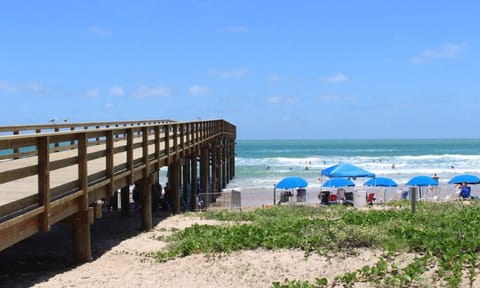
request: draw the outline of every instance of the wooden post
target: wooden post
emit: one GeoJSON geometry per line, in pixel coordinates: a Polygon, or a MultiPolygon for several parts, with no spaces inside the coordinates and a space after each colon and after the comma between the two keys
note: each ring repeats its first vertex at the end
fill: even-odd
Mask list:
{"type": "Polygon", "coordinates": [[[210,204],[209,191],[209,185],[210,169],[208,153],[208,148],[203,148],[200,153],[200,185],[202,189],[202,193],[204,193],[204,199],[205,203],[204,204],[206,208],[210,204]]]}
{"type": "Polygon", "coordinates": [[[112,197],[111,196],[112,211],[113,211],[117,212],[118,210],[118,191],[114,191],[112,197]]]}
{"type": "Polygon", "coordinates": [[[212,183],[212,192],[215,193],[219,192],[218,180],[219,174],[219,165],[217,141],[213,145],[211,153],[212,157],[212,183]]]}
{"type": "Polygon", "coordinates": [[[190,160],[191,166],[190,164],[191,170],[191,197],[191,202],[190,208],[193,209],[198,209],[197,204],[196,198],[198,194],[198,184],[197,177],[198,179],[197,166],[197,160],[196,155],[193,155],[190,160]]]}
{"type": "Polygon", "coordinates": [[[182,168],[182,182],[183,194],[182,196],[185,201],[186,199],[186,203],[189,203],[190,201],[191,186],[192,186],[189,180],[190,178],[190,169],[189,158],[182,158],[183,163],[182,168]]]}
{"type": "MultiPolygon", "coordinates": [[[[13,151],[14,155],[14,159],[19,159],[18,155],[19,153],[19,149],[18,147],[14,147],[13,151]]],[[[13,133],[13,135],[19,135],[20,133],[20,131],[18,130],[14,130],[13,133]]]]}
{"type": "Polygon", "coordinates": [[[177,214],[180,213],[180,165],[179,161],[174,161],[169,165],[168,172],[168,180],[171,197],[173,214],[177,214]]]}
{"type": "MultiPolygon", "coordinates": [[[[55,142],[54,145],[55,148],[54,151],[58,152],[59,142],[55,142]]],[[[58,127],[55,127],[54,130],[54,132],[58,132],[60,131],[58,127]]]]}
{"type": "MultiPolygon", "coordinates": [[[[155,138],[155,158],[157,161],[155,165],[155,170],[156,172],[160,171],[160,160],[159,162],[160,156],[160,128],[159,126],[155,126],[154,128],[155,138]]],[[[157,179],[157,181],[154,182],[157,183],[158,181],[157,179]]],[[[158,179],[158,177],[156,178],[158,179]]]]}
{"type": "Polygon", "coordinates": [[[412,214],[415,214],[416,212],[417,193],[417,189],[419,189],[415,186],[409,188],[409,192],[411,200],[412,214]]]}
{"type": "Polygon", "coordinates": [[[233,179],[235,175],[235,142],[233,138],[232,140],[230,152],[230,168],[231,166],[230,173],[230,178],[233,179]]]}
{"type": "Polygon", "coordinates": [[[38,178],[39,204],[44,207],[43,219],[40,226],[40,231],[46,232],[50,230],[49,218],[50,210],[50,173],[49,140],[49,136],[38,138],[38,178]]]}
{"type": "Polygon", "coordinates": [[[130,214],[130,209],[129,204],[130,206],[130,187],[128,186],[121,188],[121,215],[124,216],[129,216],[130,214]]]}
{"type": "Polygon", "coordinates": [[[167,162],[166,160],[167,165],[169,165],[171,160],[170,159],[170,133],[171,125],[166,125],[164,126],[165,140],[165,153],[167,157],[167,162]]]}
{"type": "Polygon", "coordinates": [[[127,129],[127,152],[126,150],[127,156],[127,168],[130,173],[127,178],[127,184],[131,185],[133,182],[134,177],[133,172],[134,165],[133,160],[134,155],[133,154],[133,137],[134,137],[132,128],[128,128],[130,129],[127,129]]]}
{"type": "Polygon", "coordinates": [[[78,147],[78,173],[80,188],[83,192],[78,204],[81,210],[74,216],[72,227],[73,246],[73,258],[75,262],[86,262],[91,260],[91,246],[90,227],[88,213],[88,192],[87,149],[88,142],[86,133],[79,134],[78,147]]]}
{"type": "Polygon", "coordinates": [[[142,190],[142,195],[141,199],[142,205],[142,228],[148,231],[152,229],[152,182],[151,180],[148,162],[148,127],[143,127],[142,132],[143,164],[144,162],[145,168],[143,169],[142,190]]]}
{"type": "Polygon", "coordinates": [[[221,145],[219,149],[220,157],[219,161],[220,163],[220,181],[221,189],[227,188],[226,187],[226,166],[225,155],[226,157],[225,148],[225,139],[222,139],[221,141],[221,145]]]}
{"type": "Polygon", "coordinates": [[[113,132],[114,131],[110,130],[106,132],[106,176],[110,181],[107,188],[107,197],[111,197],[113,195],[114,189],[113,181],[114,169],[113,170],[114,162],[114,155],[113,151],[114,145],[113,132]]]}
{"type": "MultiPolygon", "coordinates": [[[[74,149],[75,149],[74,145],[75,147],[75,140],[72,140],[70,143],[72,151],[74,149]]],[[[75,129],[75,128],[73,125],[70,129],[70,131],[74,131],[75,129]]],[[[40,133],[39,131],[38,133],[40,133]]]]}

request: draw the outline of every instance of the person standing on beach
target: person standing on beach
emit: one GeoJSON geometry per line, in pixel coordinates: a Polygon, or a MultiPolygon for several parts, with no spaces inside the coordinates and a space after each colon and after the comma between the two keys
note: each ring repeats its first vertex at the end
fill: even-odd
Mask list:
{"type": "Polygon", "coordinates": [[[439,181],[439,175],[438,177],[437,173],[434,173],[433,177],[432,177],[437,183],[438,185],[439,181]]]}

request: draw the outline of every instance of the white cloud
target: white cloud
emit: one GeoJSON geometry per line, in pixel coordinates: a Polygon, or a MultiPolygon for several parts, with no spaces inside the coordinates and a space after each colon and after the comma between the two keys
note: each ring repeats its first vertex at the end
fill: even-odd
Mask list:
{"type": "Polygon", "coordinates": [[[411,58],[411,62],[415,64],[423,64],[427,63],[436,59],[451,59],[455,58],[464,50],[468,47],[467,43],[446,43],[442,47],[435,49],[431,48],[420,51],[415,57],[411,58]]]}
{"type": "Polygon", "coordinates": [[[30,83],[25,83],[20,86],[22,86],[21,89],[34,94],[37,95],[47,95],[48,93],[48,89],[43,85],[39,83],[35,82],[28,82],[30,83]]]}
{"type": "Polygon", "coordinates": [[[209,93],[210,91],[208,87],[206,86],[196,85],[192,85],[188,90],[191,95],[205,95],[209,93]]]}
{"type": "Polygon", "coordinates": [[[355,98],[354,96],[342,95],[335,94],[331,95],[322,95],[318,97],[319,100],[324,101],[345,101],[354,100],[355,98]]]}
{"type": "Polygon", "coordinates": [[[223,27],[218,29],[218,31],[222,32],[239,33],[244,33],[249,31],[250,30],[246,27],[242,26],[229,26],[227,27],[223,27]]]}
{"type": "Polygon", "coordinates": [[[324,78],[325,83],[326,82],[333,83],[339,83],[344,82],[348,80],[348,77],[345,75],[341,73],[336,73],[338,74],[328,77],[324,78]]]}
{"type": "Polygon", "coordinates": [[[105,103],[104,106],[105,109],[109,109],[113,108],[114,104],[113,106],[113,103],[107,102],[109,103],[105,103]]]}
{"type": "Polygon", "coordinates": [[[273,96],[271,97],[270,97],[266,100],[268,103],[275,104],[279,104],[281,102],[282,98],[278,96],[273,96]]]}
{"type": "Polygon", "coordinates": [[[272,104],[293,104],[298,102],[298,98],[296,97],[287,97],[277,96],[273,96],[266,99],[266,102],[272,104]]]}
{"type": "Polygon", "coordinates": [[[170,96],[172,92],[170,88],[165,86],[147,87],[149,86],[140,86],[133,92],[132,96],[135,98],[142,99],[148,97],[159,97],[170,96]]]}
{"type": "Polygon", "coordinates": [[[4,81],[0,81],[0,90],[1,92],[5,92],[12,93],[17,91],[18,89],[15,85],[11,84],[8,82],[4,81]]]}
{"type": "Polygon", "coordinates": [[[121,86],[120,86],[116,85],[118,86],[113,86],[109,88],[110,95],[111,94],[119,96],[124,95],[125,91],[124,93],[124,88],[121,86]]]}
{"type": "Polygon", "coordinates": [[[100,97],[101,91],[99,89],[95,88],[90,90],[89,90],[84,93],[83,96],[89,98],[96,98],[100,97]]]}
{"type": "Polygon", "coordinates": [[[272,75],[267,76],[266,80],[269,82],[279,82],[283,80],[284,80],[283,77],[280,76],[276,74],[272,74],[272,75]]]}
{"type": "Polygon", "coordinates": [[[248,71],[248,69],[244,68],[236,68],[229,70],[225,70],[211,69],[210,68],[209,73],[215,76],[222,78],[241,78],[247,75],[248,71]]]}
{"type": "Polygon", "coordinates": [[[22,93],[28,93],[39,96],[43,96],[48,94],[49,90],[48,88],[41,84],[36,82],[30,82],[17,84],[13,84],[6,81],[1,81],[0,79],[0,92],[15,93],[17,92],[22,93]]]}
{"type": "Polygon", "coordinates": [[[112,35],[112,32],[109,30],[103,27],[97,26],[91,26],[87,28],[88,35],[89,34],[94,36],[103,37],[108,37],[112,35]]]}

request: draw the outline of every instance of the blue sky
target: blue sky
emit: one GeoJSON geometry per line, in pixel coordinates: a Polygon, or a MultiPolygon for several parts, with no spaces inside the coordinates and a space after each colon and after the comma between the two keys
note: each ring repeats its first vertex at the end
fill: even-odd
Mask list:
{"type": "Polygon", "coordinates": [[[53,118],[72,122],[159,119],[186,121],[201,119],[224,119],[236,125],[239,139],[306,138],[424,138],[479,137],[474,131],[480,122],[480,57],[479,50],[480,4],[475,1],[368,1],[319,0],[315,1],[181,1],[0,1],[0,95],[3,104],[0,125],[46,123],[53,118]]]}

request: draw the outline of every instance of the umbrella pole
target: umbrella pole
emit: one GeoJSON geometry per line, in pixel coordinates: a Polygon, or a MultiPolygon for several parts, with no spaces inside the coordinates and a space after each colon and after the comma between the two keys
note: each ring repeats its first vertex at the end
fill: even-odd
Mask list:
{"type": "Polygon", "coordinates": [[[385,205],[386,201],[386,192],[387,188],[385,186],[383,193],[384,191],[383,195],[384,193],[383,198],[383,204],[385,207],[386,203],[385,205]]]}
{"type": "Polygon", "coordinates": [[[277,185],[273,184],[274,189],[273,190],[273,205],[275,205],[276,201],[276,186],[277,185]]]}

